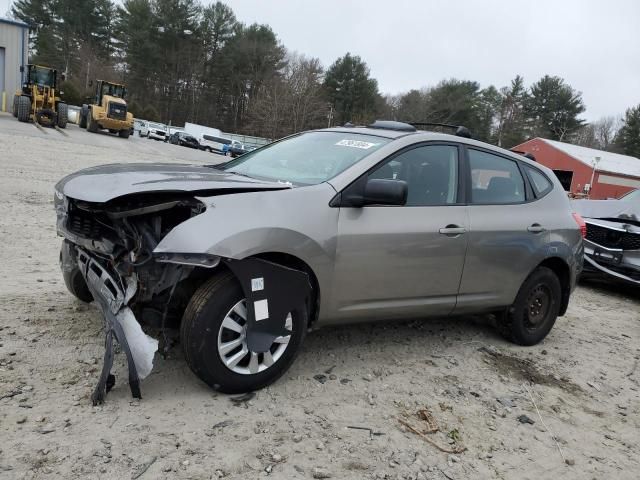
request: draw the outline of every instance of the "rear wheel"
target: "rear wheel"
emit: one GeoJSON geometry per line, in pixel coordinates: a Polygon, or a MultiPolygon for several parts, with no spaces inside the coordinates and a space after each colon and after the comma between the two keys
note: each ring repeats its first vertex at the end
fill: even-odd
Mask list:
{"type": "Polygon", "coordinates": [[[521,287],[512,306],[505,312],[498,317],[498,328],[505,338],[517,344],[526,346],[535,345],[544,339],[552,328],[558,316],[562,299],[561,286],[557,275],[550,269],[546,267],[539,267],[530,274],[521,287]]]}
{"type": "Polygon", "coordinates": [[[198,289],[191,299],[182,319],[181,332],[181,341],[187,363],[195,374],[212,388],[227,393],[240,393],[258,389],[273,383],[286,371],[293,361],[303,340],[306,330],[306,313],[291,312],[285,321],[285,328],[291,331],[290,335],[276,338],[269,350],[262,353],[253,352],[248,349],[246,338],[246,302],[242,289],[233,274],[225,271],[217,274],[198,289]]]}
{"type": "Polygon", "coordinates": [[[62,129],[66,128],[68,120],[68,107],[66,103],[59,102],[57,108],[57,126],[62,129]]]}
{"type": "Polygon", "coordinates": [[[20,96],[18,99],[17,117],[19,121],[23,122],[27,122],[30,120],[31,112],[31,101],[30,97],[24,96],[20,96]]]}
{"type": "Polygon", "coordinates": [[[13,107],[12,112],[13,116],[17,118],[18,114],[18,101],[19,97],[18,95],[14,95],[13,103],[13,107]]]}

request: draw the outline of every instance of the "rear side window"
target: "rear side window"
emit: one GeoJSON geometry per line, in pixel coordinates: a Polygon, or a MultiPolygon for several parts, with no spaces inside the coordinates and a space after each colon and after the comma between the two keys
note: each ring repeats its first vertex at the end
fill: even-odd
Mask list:
{"type": "Polygon", "coordinates": [[[507,204],[524,202],[526,197],[524,180],[516,162],[508,159],[479,150],[469,149],[468,153],[471,172],[471,203],[478,204],[507,204]]]}
{"type": "Polygon", "coordinates": [[[536,197],[540,198],[550,191],[552,188],[552,184],[548,178],[541,172],[535,168],[528,166],[524,166],[527,172],[531,181],[536,197]]]}

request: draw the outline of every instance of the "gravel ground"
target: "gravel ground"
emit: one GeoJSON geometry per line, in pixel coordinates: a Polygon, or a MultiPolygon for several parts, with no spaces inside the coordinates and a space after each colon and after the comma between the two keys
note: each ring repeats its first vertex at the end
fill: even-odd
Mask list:
{"type": "Polygon", "coordinates": [[[639,478],[640,295],[635,291],[599,284],[582,285],[575,292],[568,311],[541,345],[524,349],[504,342],[490,326],[490,318],[476,317],[343,327],[310,333],[297,360],[282,380],[246,399],[213,393],[188,370],[178,346],[165,358],[157,356],[153,373],[142,384],[143,400],[131,401],[123,356],[118,354],[115,370],[117,383],[104,405],[92,408],[89,397],[99,373],[103,351],[102,321],[95,306],[81,304],[66,292],[57,263],[60,240],[55,234],[52,189],[58,178],[85,166],[121,161],[152,161],[215,162],[213,155],[135,137],[125,140],[107,135],[91,135],[70,124],[64,135],[49,129],[48,134],[0,113],[0,245],[0,301],[0,479],[47,478],[158,479],[261,478],[412,479],[521,478],[639,478]],[[400,424],[399,418],[423,432],[428,424],[415,413],[426,408],[438,431],[421,437],[400,424]],[[440,451],[435,445],[448,450],[465,450],[454,454],[440,451]]]}

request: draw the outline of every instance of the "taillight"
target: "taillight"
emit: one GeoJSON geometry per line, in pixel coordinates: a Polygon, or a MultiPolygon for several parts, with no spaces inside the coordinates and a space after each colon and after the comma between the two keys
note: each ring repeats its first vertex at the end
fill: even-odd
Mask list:
{"type": "Polygon", "coordinates": [[[582,237],[585,238],[587,233],[587,227],[585,222],[583,218],[577,213],[573,212],[572,215],[575,221],[580,229],[582,237]]]}

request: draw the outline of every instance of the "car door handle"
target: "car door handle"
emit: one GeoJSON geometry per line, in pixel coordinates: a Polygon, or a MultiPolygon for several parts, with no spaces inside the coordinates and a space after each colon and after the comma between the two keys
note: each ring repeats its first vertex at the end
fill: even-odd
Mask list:
{"type": "Polygon", "coordinates": [[[449,236],[455,236],[466,233],[466,229],[457,225],[453,224],[451,224],[439,229],[439,233],[442,234],[449,236]]]}
{"type": "Polygon", "coordinates": [[[540,233],[545,231],[545,228],[540,225],[541,224],[535,223],[528,227],[527,226],[527,230],[532,233],[540,233]]]}

